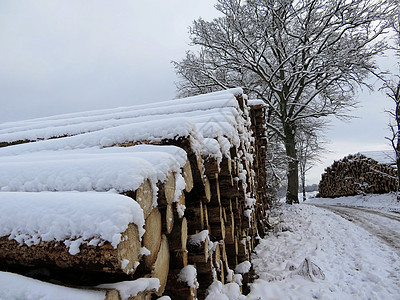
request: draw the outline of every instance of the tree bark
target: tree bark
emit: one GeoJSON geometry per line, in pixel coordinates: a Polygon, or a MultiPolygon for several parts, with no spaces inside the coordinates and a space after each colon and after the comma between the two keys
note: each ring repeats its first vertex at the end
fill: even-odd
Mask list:
{"type": "Polygon", "coordinates": [[[303,198],[303,202],[306,201],[306,181],[305,172],[305,168],[300,162],[300,173],[301,187],[303,198]]]}
{"type": "Polygon", "coordinates": [[[289,124],[285,124],[284,128],[285,138],[286,136],[285,144],[285,148],[288,161],[288,165],[287,178],[288,182],[287,184],[286,203],[288,204],[299,203],[298,196],[299,179],[298,176],[298,167],[299,163],[297,158],[297,154],[295,140],[295,136],[296,132],[294,127],[289,124]]]}
{"type": "Polygon", "coordinates": [[[399,136],[400,132],[400,106],[399,108],[400,100],[400,92],[399,94],[400,88],[400,83],[399,81],[397,88],[397,92],[395,96],[396,101],[396,113],[397,137],[397,141],[395,151],[396,158],[397,174],[397,201],[399,201],[400,203],[400,140],[399,136]]]}

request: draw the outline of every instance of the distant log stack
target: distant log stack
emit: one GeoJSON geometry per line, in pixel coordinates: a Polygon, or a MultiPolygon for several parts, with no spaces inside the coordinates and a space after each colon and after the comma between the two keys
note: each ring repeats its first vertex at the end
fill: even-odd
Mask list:
{"type": "Polygon", "coordinates": [[[371,152],[366,152],[348,156],[340,160],[334,162],[330,167],[326,168],[319,184],[319,192],[318,197],[325,197],[330,198],[344,196],[351,196],[361,194],[375,193],[376,194],[392,192],[397,190],[396,185],[397,181],[396,176],[396,169],[393,164],[395,161],[392,151],[375,151],[371,152]]]}
{"type": "MultiPolygon", "coordinates": [[[[143,291],[143,300],[152,294],[169,295],[173,299],[204,299],[209,285],[215,280],[223,282],[232,277],[236,265],[249,260],[259,236],[263,236],[266,224],[265,215],[270,203],[266,191],[266,165],[265,105],[260,101],[249,101],[240,88],[225,91],[170,101],[127,108],[65,115],[33,120],[25,123],[0,124],[0,191],[0,199],[3,206],[9,208],[9,215],[18,201],[29,207],[29,198],[44,195],[42,200],[36,199],[43,208],[48,222],[57,225],[64,216],[62,211],[74,211],[72,204],[57,199],[76,198],[77,207],[99,195],[99,207],[86,214],[95,219],[94,211],[99,211],[96,219],[74,225],[63,225],[59,232],[43,234],[37,223],[27,224],[23,217],[5,222],[0,240],[0,271],[11,271],[26,275],[37,274],[37,268],[47,267],[51,273],[39,279],[52,280],[75,286],[97,286],[102,283],[138,280],[142,278],[159,279],[159,288],[143,291]],[[95,230],[86,224],[108,224],[111,229],[120,225],[118,218],[106,220],[100,209],[105,203],[100,198],[116,194],[138,204],[143,221],[128,222],[110,238],[110,233],[101,226],[95,230]],[[61,204],[53,208],[47,206],[52,195],[61,204]]],[[[25,217],[33,217],[37,210],[27,210],[25,217]]],[[[110,219],[119,213],[109,208],[110,219]]],[[[243,276],[246,285],[249,276],[243,276]]]]}

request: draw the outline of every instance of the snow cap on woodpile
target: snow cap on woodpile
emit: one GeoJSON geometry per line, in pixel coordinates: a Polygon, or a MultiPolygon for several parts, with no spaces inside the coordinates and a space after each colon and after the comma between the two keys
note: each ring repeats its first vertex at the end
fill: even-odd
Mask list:
{"type": "Polygon", "coordinates": [[[252,107],[253,106],[267,107],[266,103],[263,100],[259,99],[249,99],[248,101],[248,105],[252,107]]]}
{"type": "Polygon", "coordinates": [[[392,150],[383,150],[379,151],[363,151],[358,153],[368,158],[370,158],[374,160],[380,164],[387,164],[392,165],[396,164],[396,159],[395,152],[392,150]]]}
{"type": "Polygon", "coordinates": [[[96,246],[108,241],[115,249],[123,238],[121,234],[127,229],[130,223],[137,224],[140,239],[143,235],[145,222],[142,209],[137,202],[130,198],[122,195],[112,193],[86,192],[42,192],[38,193],[20,192],[0,192],[0,237],[8,236],[21,244],[34,245],[44,241],[57,241],[65,243],[72,255],[78,253],[80,245],[85,244],[96,246]]]}
{"type": "Polygon", "coordinates": [[[198,157],[211,158],[220,163],[223,157],[230,157],[229,149],[233,146],[238,147],[243,143],[249,150],[253,138],[248,130],[249,122],[245,117],[249,114],[247,107],[239,103],[236,97],[247,98],[240,87],[228,90],[191,97],[143,105],[121,108],[69,114],[24,121],[0,124],[0,156],[10,156],[45,151],[53,151],[108,147],[118,145],[132,145],[136,143],[159,143],[165,140],[174,140],[184,137],[190,139],[191,149],[198,157]],[[216,147],[218,142],[220,147],[216,147]]]}

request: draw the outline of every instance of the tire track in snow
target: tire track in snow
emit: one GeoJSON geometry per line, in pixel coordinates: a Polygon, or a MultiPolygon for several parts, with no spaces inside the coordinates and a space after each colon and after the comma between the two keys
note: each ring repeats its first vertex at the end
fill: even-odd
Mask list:
{"type": "Polygon", "coordinates": [[[354,223],[365,229],[371,234],[377,237],[382,241],[389,246],[400,256],[400,217],[399,217],[368,209],[352,207],[344,207],[324,205],[313,205],[315,206],[329,210],[354,223]]]}
{"type": "Polygon", "coordinates": [[[393,220],[398,221],[400,222],[400,217],[392,214],[385,213],[378,211],[373,210],[361,207],[355,207],[347,206],[343,206],[343,207],[352,209],[356,209],[362,211],[363,211],[377,215],[388,218],[393,220]]]}

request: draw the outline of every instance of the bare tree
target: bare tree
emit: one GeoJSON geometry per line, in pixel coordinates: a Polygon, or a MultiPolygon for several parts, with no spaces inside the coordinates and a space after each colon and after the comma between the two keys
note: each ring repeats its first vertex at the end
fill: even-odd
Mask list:
{"type": "Polygon", "coordinates": [[[296,138],[297,142],[298,156],[299,164],[299,168],[300,184],[304,202],[306,199],[306,174],[316,163],[320,162],[320,158],[322,153],[327,151],[324,146],[325,142],[323,138],[320,134],[319,130],[326,127],[326,124],[317,119],[318,120],[306,120],[309,122],[304,122],[298,133],[296,138]]]}
{"type": "Polygon", "coordinates": [[[218,0],[217,8],[224,16],[209,22],[201,19],[194,22],[190,30],[192,43],[201,49],[198,53],[187,52],[186,58],[179,62],[174,62],[175,69],[182,79],[178,86],[182,94],[196,94],[241,85],[249,95],[264,100],[268,107],[272,122],[268,123],[269,128],[282,140],[288,160],[287,167],[287,203],[298,203],[298,174],[299,164],[296,142],[299,127],[304,120],[325,117],[331,115],[342,116],[346,115],[347,110],[355,105],[354,95],[358,86],[363,83],[367,76],[375,67],[373,58],[385,49],[385,43],[379,38],[388,26],[387,18],[395,4],[387,0],[333,0],[329,1],[317,0],[218,0]]]}
{"type": "MultiPolygon", "coordinates": [[[[384,75],[377,75],[383,81],[383,85],[381,88],[386,94],[393,102],[394,106],[394,111],[388,111],[389,114],[394,123],[390,123],[389,126],[392,136],[387,138],[391,143],[391,144],[396,156],[397,174],[397,181],[398,185],[397,190],[397,200],[400,201],[400,62],[397,63],[397,74],[391,73],[384,75]]],[[[395,17],[392,28],[394,32],[394,44],[393,49],[398,57],[400,57],[400,18],[398,14],[396,19],[395,17]]],[[[396,11],[400,14],[400,8],[396,11]]]]}
{"type": "Polygon", "coordinates": [[[286,183],[286,167],[287,161],[284,147],[279,137],[272,131],[267,129],[267,134],[268,142],[266,162],[266,173],[267,177],[266,180],[268,184],[269,198],[268,200],[272,203],[274,199],[277,193],[286,183]]]}

